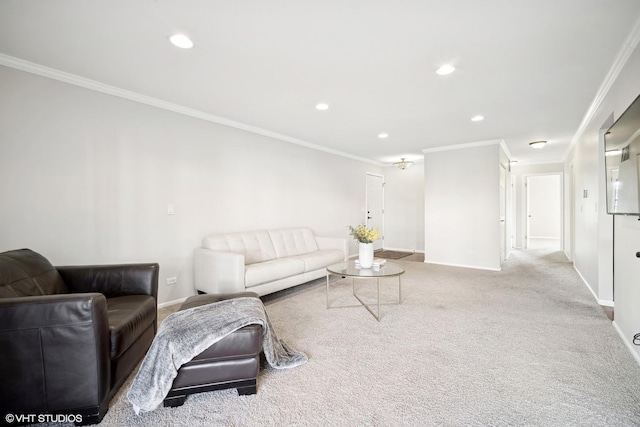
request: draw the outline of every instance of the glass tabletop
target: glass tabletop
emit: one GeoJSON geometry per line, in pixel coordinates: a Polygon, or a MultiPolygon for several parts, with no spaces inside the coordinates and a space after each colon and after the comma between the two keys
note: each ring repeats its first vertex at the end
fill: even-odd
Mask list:
{"type": "Polygon", "coordinates": [[[400,265],[392,263],[388,261],[378,268],[366,268],[356,267],[354,260],[331,265],[326,269],[329,273],[338,275],[354,277],[380,277],[397,276],[403,274],[405,271],[400,265]]]}

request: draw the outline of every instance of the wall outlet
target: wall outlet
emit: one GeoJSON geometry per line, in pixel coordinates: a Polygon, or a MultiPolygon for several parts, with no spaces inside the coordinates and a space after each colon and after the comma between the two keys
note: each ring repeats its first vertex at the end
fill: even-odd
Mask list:
{"type": "Polygon", "coordinates": [[[177,278],[175,277],[170,277],[166,279],[167,285],[173,285],[177,283],[177,278]]]}
{"type": "Polygon", "coordinates": [[[167,214],[170,215],[174,215],[175,213],[174,206],[173,204],[169,204],[168,206],[167,204],[167,214]]]}

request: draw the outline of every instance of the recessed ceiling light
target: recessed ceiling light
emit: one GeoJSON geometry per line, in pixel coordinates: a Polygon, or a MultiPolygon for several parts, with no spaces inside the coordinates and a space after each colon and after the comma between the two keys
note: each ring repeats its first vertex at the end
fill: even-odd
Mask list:
{"type": "Polygon", "coordinates": [[[328,109],[329,107],[329,105],[325,103],[320,103],[315,106],[315,107],[318,111],[319,110],[323,111],[328,109]]]}
{"type": "Polygon", "coordinates": [[[473,117],[472,116],[471,121],[478,122],[484,120],[484,117],[481,115],[477,115],[473,117]]]}
{"type": "Polygon", "coordinates": [[[179,48],[188,49],[193,48],[194,44],[188,37],[182,34],[176,34],[170,37],[170,39],[171,43],[179,48]]]}
{"type": "Polygon", "coordinates": [[[548,141],[535,141],[528,144],[535,149],[539,149],[544,147],[547,142],[548,141]]]}
{"type": "Polygon", "coordinates": [[[378,138],[383,139],[385,139],[389,137],[389,134],[387,133],[380,133],[379,135],[378,133],[378,138]]]}
{"type": "Polygon", "coordinates": [[[439,75],[446,75],[451,74],[454,70],[455,72],[455,67],[450,64],[445,64],[438,68],[436,72],[439,75]]]}

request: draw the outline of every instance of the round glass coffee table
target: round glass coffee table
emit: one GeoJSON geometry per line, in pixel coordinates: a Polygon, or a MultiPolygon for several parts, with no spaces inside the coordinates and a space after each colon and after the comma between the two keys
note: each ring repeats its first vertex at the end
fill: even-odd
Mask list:
{"type": "Polygon", "coordinates": [[[329,279],[331,275],[352,278],[352,292],[356,299],[379,321],[381,320],[380,301],[380,278],[398,277],[398,304],[401,304],[401,276],[405,271],[400,265],[389,262],[388,261],[378,268],[362,268],[356,265],[355,261],[348,261],[331,265],[327,268],[326,285],[327,309],[331,308],[329,300],[329,294],[330,288],[329,279]],[[377,289],[377,314],[355,293],[355,279],[376,279],[377,289]]]}

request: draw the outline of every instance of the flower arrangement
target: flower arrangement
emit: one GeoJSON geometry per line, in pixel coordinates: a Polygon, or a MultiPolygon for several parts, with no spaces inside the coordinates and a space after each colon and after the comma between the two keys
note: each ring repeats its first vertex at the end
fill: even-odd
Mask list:
{"type": "Polygon", "coordinates": [[[350,235],[360,243],[371,243],[380,238],[378,230],[372,228],[368,229],[364,223],[356,227],[348,226],[350,231],[350,235]]]}

